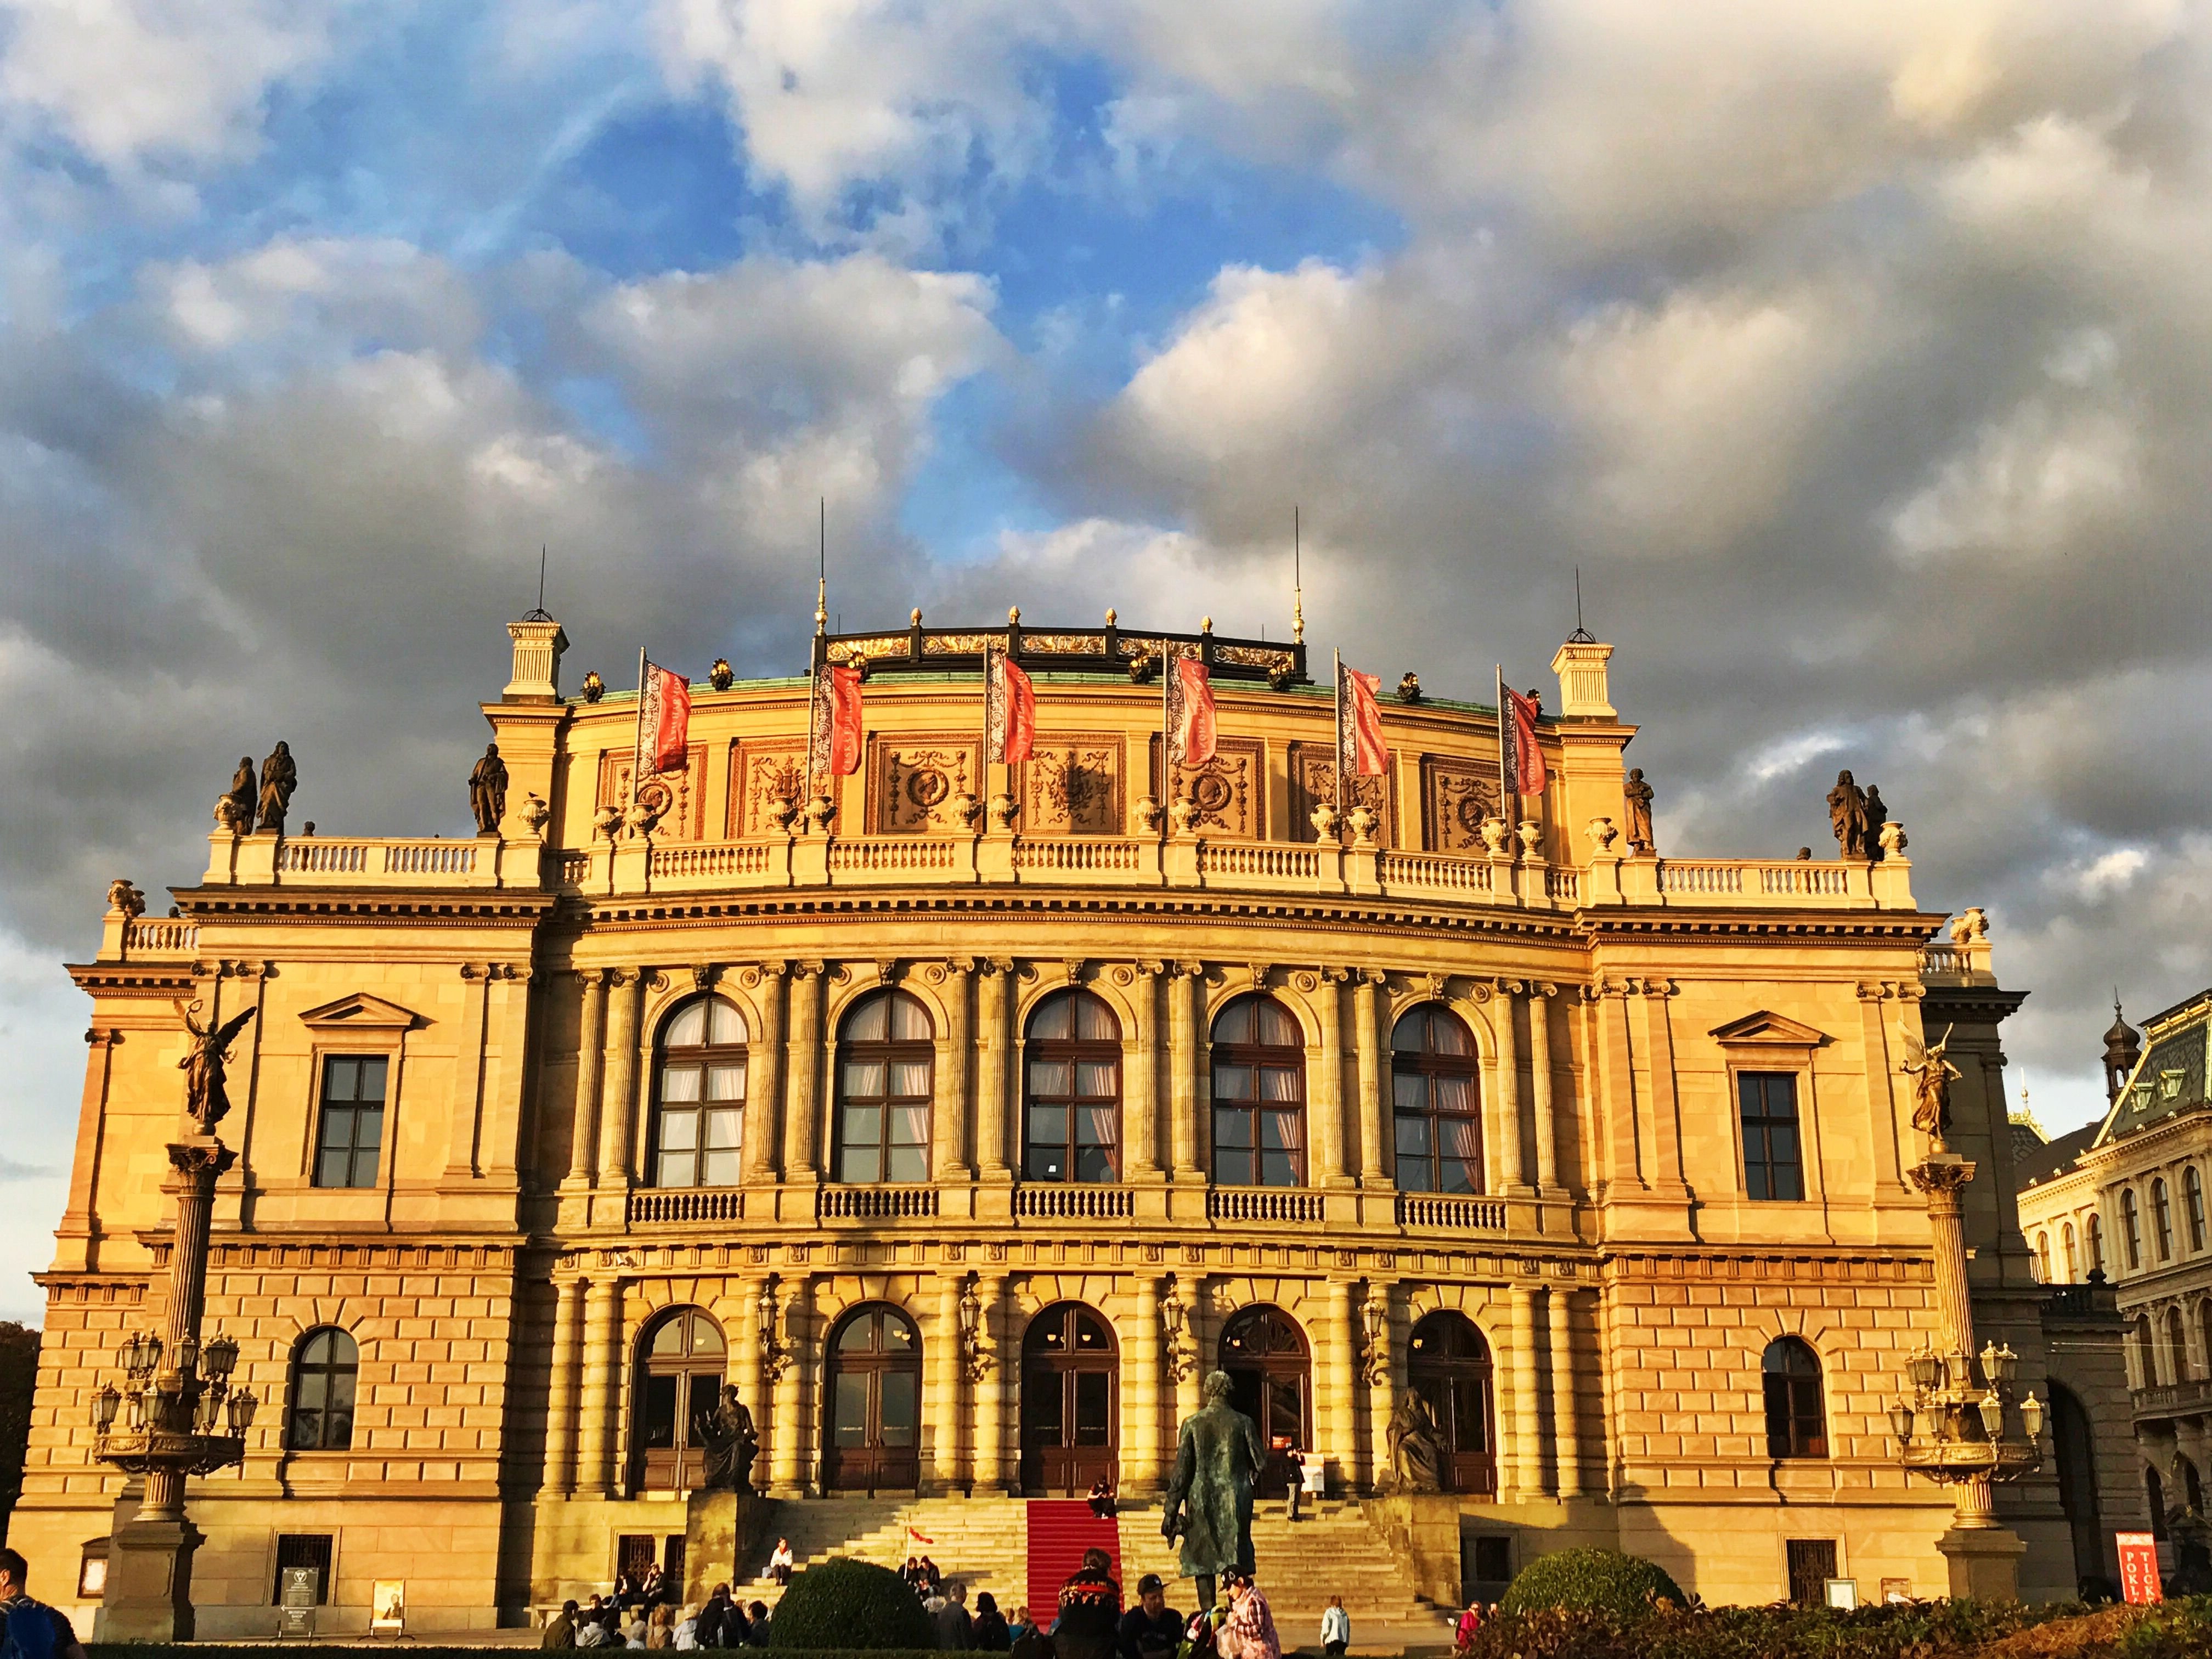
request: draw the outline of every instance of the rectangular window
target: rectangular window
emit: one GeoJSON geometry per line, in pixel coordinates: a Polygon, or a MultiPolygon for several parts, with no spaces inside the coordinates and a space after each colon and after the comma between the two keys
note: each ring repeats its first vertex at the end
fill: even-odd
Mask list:
{"type": "Polygon", "coordinates": [[[388,1061],[385,1056],[331,1055],[325,1060],[319,1115],[318,1140],[313,1185],[325,1188],[372,1188],[376,1185],[388,1061]]]}
{"type": "Polygon", "coordinates": [[[1747,1196],[1755,1200],[1798,1200],[1803,1198],[1802,1165],[1795,1073],[1739,1073],[1738,1078],[1747,1196]]]}
{"type": "Polygon", "coordinates": [[[331,1572],[333,1539],[331,1534],[292,1534],[277,1535],[275,1583],[272,1592],[272,1605],[283,1606],[287,1572],[299,1568],[313,1571],[315,1606],[328,1606],[331,1597],[331,1572]]]}
{"type": "Polygon", "coordinates": [[[1826,1605],[1826,1582],[1838,1576],[1837,1542],[1827,1539],[1794,1539],[1785,1540],[1790,1600],[1800,1607],[1819,1607],[1826,1605]]]}

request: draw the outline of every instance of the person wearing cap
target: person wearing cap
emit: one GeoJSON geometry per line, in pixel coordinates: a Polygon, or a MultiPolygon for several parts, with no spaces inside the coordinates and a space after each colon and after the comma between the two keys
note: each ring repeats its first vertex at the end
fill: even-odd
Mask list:
{"type": "Polygon", "coordinates": [[[1266,1596],[1257,1587],[1249,1572],[1233,1567],[1224,1571],[1220,1580],[1230,1601],[1230,1610],[1216,1639],[1220,1659],[1283,1659],[1283,1650],[1266,1596]]]}
{"type": "Polygon", "coordinates": [[[1146,1573],[1137,1583],[1137,1601],[1124,1613],[1119,1624],[1117,1647],[1118,1659],[1172,1659],[1183,1635],[1183,1616],[1167,1605],[1163,1581],[1158,1574],[1146,1573]]]}

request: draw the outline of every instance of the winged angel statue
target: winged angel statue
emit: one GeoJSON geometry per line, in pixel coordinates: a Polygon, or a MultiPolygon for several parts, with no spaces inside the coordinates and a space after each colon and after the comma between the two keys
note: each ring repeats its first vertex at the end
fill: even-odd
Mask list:
{"type": "Polygon", "coordinates": [[[1908,1030],[1901,1033],[1908,1058],[1898,1069],[1914,1078],[1913,1127],[1930,1136],[1940,1148],[1947,1144],[1951,1121],[1949,1085],[1963,1074],[1947,1060],[1946,1050],[1954,1028],[1948,1025],[1942,1037],[1932,1046],[1925,1045],[1918,1036],[1908,1030]]]}
{"type": "Polygon", "coordinates": [[[226,1054],[228,1047],[256,1011],[252,1006],[218,1026],[203,1027],[194,1019],[193,1012],[200,1004],[175,1004],[193,1042],[178,1066],[186,1072],[186,1113],[198,1123],[203,1132],[210,1133],[230,1109],[226,1085],[226,1054]]]}

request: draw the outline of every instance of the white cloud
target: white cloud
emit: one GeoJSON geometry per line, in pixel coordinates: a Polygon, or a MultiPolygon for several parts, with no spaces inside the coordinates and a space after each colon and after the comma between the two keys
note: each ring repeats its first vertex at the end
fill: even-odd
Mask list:
{"type": "Polygon", "coordinates": [[[2103,520],[2117,519],[2131,506],[2141,481],[2140,443],[2133,422],[2116,410],[2094,407],[2061,411],[2040,398],[2027,400],[2008,416],[1982,429],[1966,451],[1943,462],[1933,480],[1890,515],[1889,530],[1898,554],[1909,562],[1960,552],[1979,552],[2009,560],[2021,555],[2047,556],[2075,546],[2079,534],[2103,520]]]}

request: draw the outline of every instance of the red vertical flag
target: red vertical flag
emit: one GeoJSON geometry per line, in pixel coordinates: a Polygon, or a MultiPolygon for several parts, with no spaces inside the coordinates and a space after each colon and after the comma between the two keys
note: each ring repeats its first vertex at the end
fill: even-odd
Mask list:
{"type": "Polygon", "coordinates": [[[641,656],[641,664],[636,744],[633,771],[633,793],[647,781],[663,773],[688,769],[688,725],[691,702],[689,680],[641,656]]]}
{"type": "Polygon", "coordinates": [[[1036,726],[1036,698],[1031,678],[1013,661],[1004,647],[994,641],[986,643],[985,707],[986,763],[1020,764],[1031,758],[1036,726]]]}
{"type": "Polygon", "coordinates": [[[854,666],[840,665],[830,667],[827,687],[829,710],[827,770],[835,775],[851,775],[860,769],[864,735],[860,671],[854,666]]]}
{"type": "Polygon", "coordinates": [[[1387,771],[1389,750],[1383,735],[1377,698],[1381,680],[1378,675],[1365,673],[1340,665],[1340,698],[1339,764],[1345,776],[1381,776],[1387,771]]]}
{"type": "Polygon", "coordinates": [[[1516,795],[1542,794],[1548,784],[1548,769],[1536,731],[1537,703],[1531,698],[1504,686],[1501,676],[1498,681],[1503,796],[1508,803],[1516,795]]]}
{"type": "Polygon", "coordinates": [[[1207,667],[1194,652],[1172,657],[1168,665],[1170,672],[1165,692],[1168,763],[1190,768],[1213,761],[1217,752],[1217,713],[1207,667]]]}

